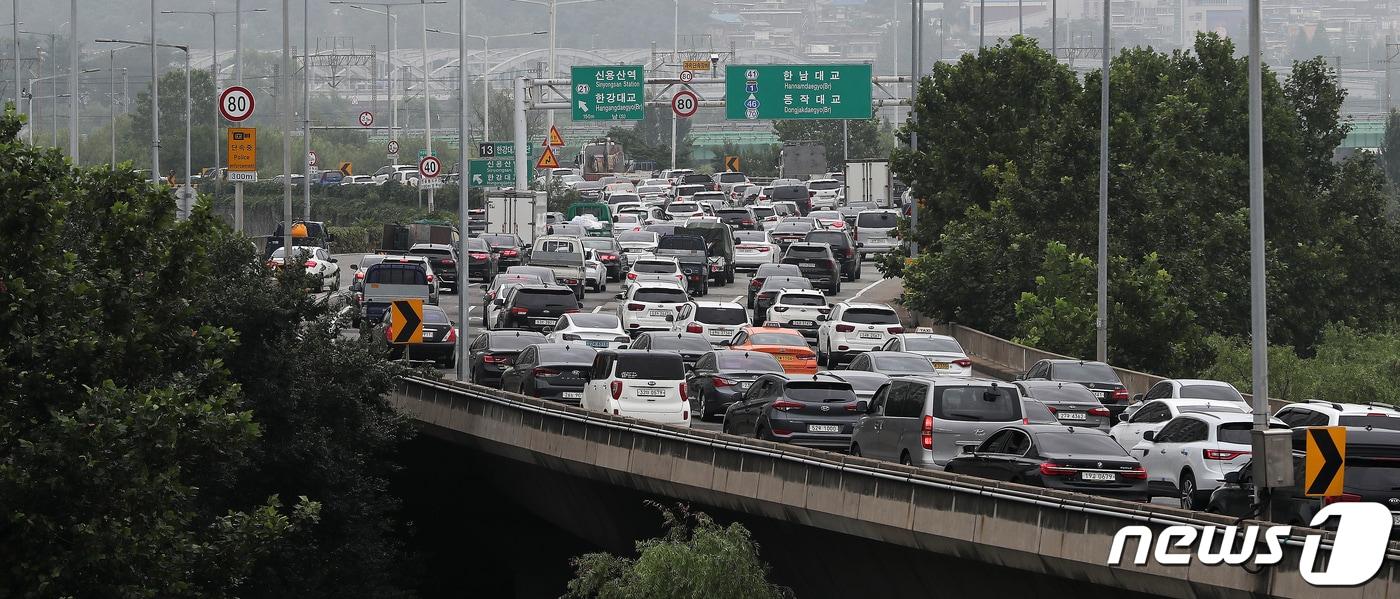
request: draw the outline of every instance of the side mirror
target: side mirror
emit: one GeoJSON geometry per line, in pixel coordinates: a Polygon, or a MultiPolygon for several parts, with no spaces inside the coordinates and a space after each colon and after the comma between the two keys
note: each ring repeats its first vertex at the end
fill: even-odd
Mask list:
{"type": "Polygon", "coordinates": [[[1143,400],[1144,394],[1142,393],[1137,393],[1132,396],[1130,403],[1138,403],[1143,400]]]}
{"type": "Polygon", "coordinates": [[[860,413],[870,413],[870,405],[868,401],[864,400],[859,400],[856,404],[855,412],[860,413]]]}
{"type": "Polygon", "coordinates": [[[674,315],[667,315],[664,319],[668,322],[674,322],[676,319],[674,315]]]}
{"type": "Polygon", "coordinates": [[[624,344],[618,347],[619,350],[624,350],[629,349],[630,345],[624,344]]]}
{"type": "Polygon", "coordinates": [[[1156,431],[1147,431],[1143,433],[1143,440],[1151,442],[1151,441],[1155,441],[1156,435],[1156,431]]]}
{"type": "Polygon", "coordinates": [[[350,267],[351,270],[358,270],[359,266],[356,262],[355,264],[351,264],[350,267]]]}
{"type": "Polygon", "coordinates": [[[1240,471],[1234,471],[1225,473],[1223,479],[1225,483],[1232,484],[1239,484],[1240,480],[1240,471]]]}
{"type": "Polygon", "coordinates": [[[332,263],[338,263],[338,259],[333,257],[331,257],[329,261],[332,263]]]}
{"type": "Polygon", "coordinates": [[[492,301],[492,305],[499,306],[504,306],[505,302],[504,298],[497,298],[492,301]]]}
{"type": "Polygon", "coordinates": [[[615,299],[620,300],[624,299],[624,295],[623,293],[619,293],[615,295],[615,299]]]}
{"type": "Polygon", "coordinates": [[[864,244],[859,242],[855,244],[855,247],[859,248],[863,248],[864,246],[864,244]]]}
{"type": "Polygon", "coordinates": [[[718,345],[723,346],[731,346],[731,340],[722,340],[718,342],[718,345]]]}
{"type": "Polygon", "coordinates": [[[976,453],[977,446],[973,445],[965,445],[961,446],[961,453],[965,455],[972,455],[976,453]]]}
{"type": "Polygon", "coordinates": [[[828,317],[825,315],[819,315],[814,319],[819,322],[823,322],[828,320],[828,317]]]}
{"type": "Polygon", "coordinates": [[[1129,415],[1126,413],[1120,413],[1117,418],[1119,422],[1127,423],[1129,419],[1129,415]]]}

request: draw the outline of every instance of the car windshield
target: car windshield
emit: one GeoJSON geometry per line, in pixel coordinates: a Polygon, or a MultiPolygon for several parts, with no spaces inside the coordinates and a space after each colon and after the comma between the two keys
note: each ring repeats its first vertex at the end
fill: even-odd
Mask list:
{"type": "Polygon", "coordinates": [[[621,326],[618,317],[612,314],[592,313],[583,313],[570,316],[570,320],[575,327],[592,328],[617,329],[621,326]]]}
{"type": "Polygon", "coordinates": [[[514,333],[490,334],[489,343],[489,347],[493,350],[519,350],[534,344],[542,343],[546,340],[542,334],[533,332],[524,332],[514,333]]]}
{"type": "MultiPolygon", "coordinates": [[[[468,238],[466,245],[467,251],[472,251],[489,252],[491,248],[487,242],[479,238],[468,238]]],[[[416,250],[415,253],[419,253],[416,250]]]]}
{"type": "MultiPolygon", "coordinates": [[[[1345,460],[1344,486],[1348,490],[1371,491],[1391,493],[1400,488],[1400,461],[1387,457],[1367,457],[1348,455],[1345,460]]],[[[1393,453],[1397,448],[1392,446],[1385,448],[1393,453]]]]}
{"type": "Polygon", "coordinates": [[[1244,402],[1244,398],[1237,390],[1230,386],[1216,385],[1187,384],[1181,387],[1180,396],[1184,398],[1203,399],[1244,402]]]}
{"type": "Polygon", "coordinates": [[[639,302],[654,303],[685,303],[688,299],[686,292],[680,289],[664,288],[641,288],[636,291],[632,299],[639,302]]]}
{"type": "Polygon", "coordinates": [[[799,334],[767,333],[755,333],[749,339],[755,345],[785,346],[798,347],[807,347],[808,345],[804,338],[799,334]]]}
{"type": "Polygon", "coordinates": [[[1098,399],[1085,386],[1075,383],[1068,383],[1060,385],[1028,385],[1026,392],[1033,397],[1047,403],[1060,402],[1085,403],[1098,403],[1098,399]]]}
{"type": "Polygon", "coordinates": [[[857,215],[856,227],[869,228],[894,228],[897,223],[897,218],[896,214],[887,212],[868,212],[857,215]]]}
{"type": "Polygon", "coordinates": [[[810,231],[806,237],[806,241],[828,244],[833,247],[845,247],[851,245],[848,238],[844,233],[833,231],[810,231]]]}
{"type": "Polygon", "coordinates": [[[438,306],[426,305],[423,309],[424,322],[431,324],[450,324],[450,320],[444,310],[438,306]]]}
{"type": "Polygon", "coordinates": [[[857,398],[853,389],[849,383],[830,381],[792,381],[787,384],[785,398],[798,401],[819,403],[842,402],[855,402],[857,398]]]}
{"type": "Polygon", "coordinates": [[[1015,421],[1021,419],[1021,401],[1013,387],[999,386],[968,385],[939,387],[936,391],[933,418],[960,421],[999,422],[1015,421]]]}
{"type": "Polygon", "coordinates": [[[673,214],[684,214],[696,212],[700,209],[697,204],[686,202],[688,203],[673,203],[666,207],[666,212],[673,214]]]}
{"type": "Polygon", "coordinates": [[[761,290],[786,289],[813,289],[810,279],[790,277],[769,277],[765,281],[761,290]]]}
{"type": "Polygon", "coordinates": [[[747,320],[746,310],[741,307],[697,307],[695,314],[695,320],[702,323],[716,325],[743,325],[747,320]]]}
{"type": "MultiPolygon", "coordinates": [[[[1228,443],[1244,445],[1248,446],[1252,444],[1251,435],[1251,430],[1254,425],[1250,422],[1230,422],[1220,424],[1217,433],[1217,441],[1220,443],[1228,443]]],[[[1270,428],[1275,429],[1285,429],[1290,428],[1285,425],[1280,423],[1270,423],[1270,428]]],[[[1346,474],[1350,477],[1350,469],[1346,474]]]]}
{"type": "Polygon", "coordinates": [[[1083,362],[1065,362],[1054,364],[1052,371],[1053,379],[1060,380],[1082,382],[1104,382],[1119,383],[1120,379],[1112,368],[1103,363],[1083,362]]]}
{"type": "Polygon", "coordinates": [[[647,232],[623,232],[616,237],[619,242],[634,242],[657,243],[658,237],[655,233],[647,232]]]}
{"type": "Polygon", "coordinates": [[[716,216],[723,218],[748,218],[750,215],[746,209],[722,209],[717,211],[716,212],[716,216]]]}
{"type": "Polygon", "coordinates": [[[821,191],[839,189],[841,186],[841,182],[834,180],[816,180],[808,183],[808,188],[811,190],[817,190],[821,191]]]}
{"type": "Polygon", "coordinates": [[[519,244],[517,239],[513,235],[485,234],[479,237],[493,247],[517,247],[519,244]]]}
{"type": "Polygon", "coordinates": [[[922,357],[904,356],[882,356],[872,355],[871,359],[879,371],[936,373],[931,363],[922,357]]]}
{"type": "Polygon", "coordinates": [[[678,355],[672,354],[668,355],[663,354],[646,353],[648,354],[627,354],[619,355],[617,359],[616,372],[618,378],[632,380],[682,380],[685,375],[685,364],[678,355]]]}
{"type": "Polygon", "coordinates": [[[641,273],[661,273],[668,274],[678,272],[677,263],[668,262],[639,261],[633,265],[634,272],[641,273]]]}
{"type": "Polygon", "coordinates": [[[514,306],[520,307],[535,308],[578,309],[578,303],[572,290],[567,288],[557,289],[522,289],[515,296],[514,306]]]}
{"type": "Polygon", "coordinates": [[[814,211],[809,213],[809,217],[821,220],[838,220],[842,218],[841,212],[835,211],[814,211]]]}
{"type": "Polygon", "coordinates": [[[765,218],[773,216],[775,213],[774,209],[770,206],[753,206],[751,209],[756,218],[765,218]]]}
{"type": "Polygon", "coordinates": [[[734,352],[730,353],[721,353],[717,355],[718,370],[733,372],[783,372],[783,368],[776,358],[769,354],[760,352],[734,352]]]}
{"type": "Polygon", "coordinates": [[[900,325],[898,317],[893,310],[876,308],[852,308],[845,311],[842,317],[842,321],[859,324],[881,324],[900,325]]]}
{"type": "Polygon", "coordinates": [[[767,234],[763,231],[735,231],[733,234],[736,242],[767,242],[767,234]]]}
{"type": "Polygon", "coordinates": [[[542,283],[541,279],[536,275],[524,274],[502,274],[496,276],[493,280],[492,287],[497,288],[503,285],[512,283],[521,284],[535,283],[536,284],[542,283]]]}
{"type": "Polygon", "coordinates": [[[650,349],[687,351],[692,352],[707,352],[713,349],[708,341],[698,336],[683,336],[674,334],[652,336],[650,349]]]}
{"type": "Polygon", "coordinates": [[[1043,432],[1035,435],[1037,444],[1041,453],[1061,455],[1101,456],[1124,457],[1128,455],[1125,451],[1113,438],[1106,435],[1089,432],[1043,432]]]}
{"type": "Polygon", "coordinates": [[[812,225],[803,221],[785,221],[777,224],[774,228],[774,232],[792,232],[805,233],[813,229],[812,225]]]}
{"type": "Polygon", "coordinates": [[[615,250],[615,240],[608,238],[584,238],[583,243],[585,248],[610,251],[615,250]]]}
{"type": "Polygon", "coordinates": [[[784,187],[775,187],[769,196],[775,199],[789,200],[798,198],[806,200],[810,197],[806,186],[784,186],[784,187]]]}
{"type": "Polygon", "coordinates": [[[796,277],[801,275],[800,267],[792,264],[764,264],[759,267],[755,273],[755,277],[787,276],[796,277]]]}
{"type": "Polygon", "coordinates": [[[1339,426],[1352,427],[1367,427],[1375,429],[1394,430],[1400,430],[1400,417],[1386,416],[1344,416],[1339,417],[1339,426]]]}
{"type": "Polygon", "coordinates": [[[922,351],[952,353],[963,354],[963,349],[957,341],[952,339],[917,337],[912,337],[904,339],[904,346],[906,351],[922,351]]]}
{"type": "Polygon", "coordinates": [[[718,179],[720,183],[738,183],[746,181],[747,177],[744,173],[730,172],[725,172],[718,175],[718,179]]]}
{"type": "MultiPolygon", "coordinates": [[[[410,250],[410,254],[416,255],[437,256],[450,256],[452,252],[448,249],[418,247],[410,250]]],[[[468,243],[468,250],[475,249],[474,245],[476,244],[468,243]]]]}
{"type": "Polygon", "coordinates": [[[591,365],[597,351],[584,347],[571,347],[566,348],[539,348],[539,363],[549,365],[569,365],[586,366],[591,365]]]}
{"type": "Polygon", "coordinates": [[[424,267],[418,264],[395,264],[381,263],[371,267],[366,271],[365,284],[409,285],[427,285],[426,271],[424,267]]]}
{"type": "Polygon", "coordinates": [[[778,303],[782,305],[799,306],[824,306],[826,302],[824,296],[811,294],[784,294],[779,299],[778,303]]]}

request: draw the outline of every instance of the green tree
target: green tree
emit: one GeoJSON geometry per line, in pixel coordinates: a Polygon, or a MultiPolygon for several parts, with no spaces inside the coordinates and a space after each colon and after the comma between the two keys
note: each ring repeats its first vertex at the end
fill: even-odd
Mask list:
{"type": "MultiPolygon", "coordinates": [[[[186,126],[185,83],[184,70],[171,70],[160,77],[160,103],[161,168],[164,174],[175,171],[177,178],[183,178],[184,144],[186,126]]],[[[216,96],[212,78],[206,70],[193,70],[190,75],[191,91],[191,163],[193,172],[198,173],[200,169],[214,165],[214,121],[217,109],[216,96]]],[[[130,160],[139,168],[150,168],[151,117],[152,105],[149,91],[143,91],[137,96],[127,130],[118,132],[119,160],[130,160]],[[126,153],[120,152],[123,147],[134,150],[126,153]],[[148,151],[133,151],[137,148],[143,148],[148,151]]]]}
{"type": "MultiPolygon", "coordinates": [[[[1366,334],[1348,326],[1333,324],[1325,328],[1312,357],[1302,357],[1287,346],[1271,345],[1268,350],[1270,397],[1293,401],[1312,399],[1349,403],[1383,402],[1400,405],[1400,338],[1393,327],[1388,331],[1366,334]]],[[[1231,382],[1246,393],[1253,391],[1251,347],[1244,339],[1213,336],[1208,340],[1216,361],[1204,371],[1206,376],[1231,382]]]]}
{"type": "Polygon", "coordinates": [[[844,140],[851,159],[866,159],[885,158],[889,156],[893,138],[884,134],[884,124],[878,116],[865,120],[848,120],[844,137],[842,120],[806,119],[778,120],[774,124],[774,130],[781,141],[819,141],[825,146],[829,167],[835,167],[841,163],[844,140]]]}
{"type": "Polygon", "coordinates": [[[779,598],[788,595],[786,591],[767,582],[768,566],[758,557],[759,549],[747,530],[737,522],[723,527],[704,513],[691,511],[684,504],[674,510],[656,506],[662,513],[666,533],[663,537],[636,542],[638,558],[630,559],[603,553],[590,553],[572,560],[577,575],[569,583],[565,597],[577,599],[656,599],[697,597],[745,599],[779,598]]]}

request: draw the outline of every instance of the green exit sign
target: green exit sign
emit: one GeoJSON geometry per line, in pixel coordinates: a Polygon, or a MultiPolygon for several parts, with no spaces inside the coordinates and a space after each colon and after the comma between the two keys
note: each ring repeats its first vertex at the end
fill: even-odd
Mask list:
{"type": "Polygon", "coordinates": [[[572,117],[574,121],[615,120],[642,120],[644,116],[645,90],[644,71],[642,65],[618,65],[614,66],[576,66],[571,68],[571,99],[572,117]]]}
{"type": "Polygon", "coordinates": [[[496,158],[494,159],[470,159],[468,172],[470,185],[497,187],[511,186],[515,185],[514,170],[514,160],[496,158]]]}
{"type": "Polygon", "coordinates": [[[868,64],[816,64],[812,65],[727,65],[725,77],[726,118],[732,120],[834,119],[869,119],[872,114],[872,66],[868,64]]]}

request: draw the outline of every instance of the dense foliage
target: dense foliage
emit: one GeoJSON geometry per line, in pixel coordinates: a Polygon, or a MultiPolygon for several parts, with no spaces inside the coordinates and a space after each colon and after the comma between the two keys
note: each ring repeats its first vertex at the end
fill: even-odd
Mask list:
{"type": "Polygon", "coordinates": [[[11,113],[0,120],[0,333],[0,476],[0,587],[14,597],[187,597],[384,596],[397,594],[400,550],[394,539],[396,501],[385,490],[391,452],[411,431],[382,398],[398,371],[374,340],[339,340],[324,306],[304,291],[307,281],[297,270],[276,278],[260,264],[248,239],[234,235],[202,204],[188,221],[177,221],[169,190],[152,188],[128,172],[72,170],[59,152],[16,142],[20,121],[11,113]]]}
{"type": "Polygon", "coordinates": [[[788,595],[786,591],[767,582],[768,567],[758,556],[759,549],[746,528],[736,522],[724,527],[702,512],[691,512],[683,505],[675,509],[661,508],[666,532],[663,537],[636,542],[637,559],[624,558],[605,553],[589,553],[573,560],[577,575],[569,584],[565,597],[577,599],[656,599],[702,597],[721,599],[776,599],[788,595]]]}
{"type": "Polygon", "coordinates": [[[824,145],[831,168],[838,169],[842,162],[844,146],[850,159],[884,158],[889,155],[894,140],[892,132],[880,117],[876,116],[866,120],[780,120],[774,122],[774,130],[781,142],[794,141],[818,141],[824,145]],[[846,128],[843,134],[843,122],[846,128]]]}
{"type": "MultiPolygon", "coordinates": [[[[906,272],[909,302],[924,313],[1039,344],[1046,349],[1087,356],[1092,348],[1097,227],[1099,76],[1093,72],[1082,81],[1029,40],[1019,37],[953,63],[937,64],[918,92],[920,153],[896,149],[893,167],[923,201],[916,237],[924,251],[906,272]]],[[[1161,53],[1139,48],[1122,51],[1113,61],[1110,143],[1110,361],[1161,374],[1192,374],[1212,362],[1205,335],[1241,336],[1249,331],[1248,228],[1247,62],[1226,39],[1202,33],[1193,52],[1161,53]]],[[[1400,272],[1391,258],[1400,248],[1400,228],[1386,216],[1387,194],[1382,171],[1369,153],[1336,163],[1332,155],[1348,129],[1338,114],[1344,94],[1325,61],[1296,62],[1285,78],[1266,72],[1263,92],[1271,340],[1307,352],[1329,322],[1347,322],[1363,328],[1387,326],[1400,299],[1400,272]]]]}
{"type": "MultiPolygon", "coordinates": [[[[1293,401],[1312,399],[1340,402],[1369,402],[1400,403],[1400,335],[1392,331],[1362,334],[1346,326],[1328,325],[1310,357],[1302,357],[1290,347],[1273,345],[1269,349],[1269,375],[1270,397],[1293,401]]],[[[1204,374],[1209,377],[1231,382],[1244,392],[1251,393],[1251,347],[1242,340],[1215,336],[1208,339],[1217,360],[1204,374]]]]}

